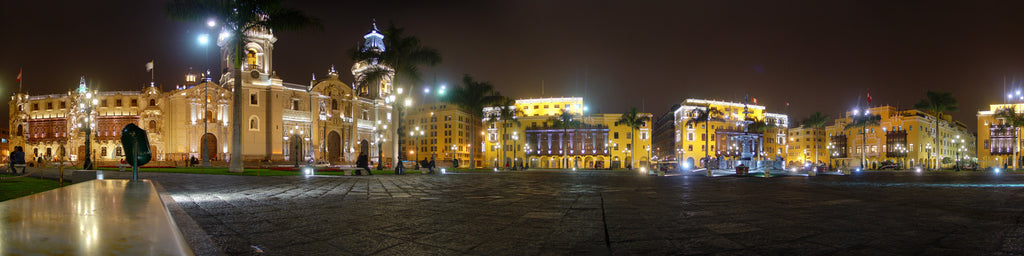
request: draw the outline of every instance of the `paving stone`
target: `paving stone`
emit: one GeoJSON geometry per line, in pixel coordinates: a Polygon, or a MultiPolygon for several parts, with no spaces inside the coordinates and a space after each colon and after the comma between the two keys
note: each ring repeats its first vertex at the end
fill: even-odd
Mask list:
{"type": "Polygon", "coordinates": [[[255,255],[257,247],[267,255],[432,255],[564,255],[655,254],[778,255],[1023,255],[1024,231],[1018,224],[1024,217],[1024,196],[1017,187],[967,186],[963,184],[1024,184],[1024,174],[1006,173],[996,176],[983,172],[913,174],[894,172],[875,172],[846,176],[756,178],[687,176],[651,177],[616,171],[527,171],[441,175],[408,175],[275,177],[146,173],[146,177],[157,181],[227,255],[255,255]]]}

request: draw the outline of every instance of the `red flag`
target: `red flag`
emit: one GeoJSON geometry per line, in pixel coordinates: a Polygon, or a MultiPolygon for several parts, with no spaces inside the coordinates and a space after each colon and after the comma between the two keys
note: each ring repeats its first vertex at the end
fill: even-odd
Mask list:
{"type": "Polygon", "coordinates": [[[790,104],[789,102],[786,102],[786,105],[787,107],[791,105],[790,104]]]}
{"type": "Polygon", "coordinates": [[[869,89],[867,91],[867,103],[869,103],[870,104],[872,99],[869,89]]]}
{"type": "Polygon", "coordinates": [[[19,69],[19,73],[16,79],[16,82],[20,82],[22,78],[22,71],[23,70],[19,69]]]}

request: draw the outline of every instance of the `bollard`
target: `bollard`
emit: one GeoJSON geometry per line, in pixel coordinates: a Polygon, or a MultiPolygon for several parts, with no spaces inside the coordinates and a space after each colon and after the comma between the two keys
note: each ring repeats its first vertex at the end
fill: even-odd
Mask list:
{"type": "Polygon", "coordinates": [[[770,171],[766,168],[764,172],[764,177],[766,178],[770,178],[771,176],[770,171]]]}
{"type": "Polygon", "coordinates": [[[808,172],[808,176],[812,177],[815,176],[816,176],[816,171],[814,170],[812,170],[808,172]]]}

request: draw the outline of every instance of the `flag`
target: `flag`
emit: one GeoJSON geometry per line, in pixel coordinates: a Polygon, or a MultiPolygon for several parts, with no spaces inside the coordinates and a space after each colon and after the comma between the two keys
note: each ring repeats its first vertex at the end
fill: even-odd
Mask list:
{"type": "Polygon", "coordinates": [[[786,105],[787,107],[791,105],[790,104],[789,102],[786,102],[786,105]]]}
{"type": "Polygon", "coordinates": [[[151,61],[147,63],[146,62],[145,66],[147,70],[148,71],[152,71],[153,69],[154,64],[153,61],[151,61]]]}
{"type": "Polygon", "coordinates": [[[753,98],[753,104],[757,104],[757,99],[755,98],[753,98]]]}
{"type": "Polygon", "coordinates": [[[19,69],[19,73],[16,79],[16,82],[20,82],[22,78],[22,69],[19,69]]]}
{"type": "Polygon", "coordinates": [[[869,89],[867,91],[867,103],[870,104],[872,99],[869,89]]]}

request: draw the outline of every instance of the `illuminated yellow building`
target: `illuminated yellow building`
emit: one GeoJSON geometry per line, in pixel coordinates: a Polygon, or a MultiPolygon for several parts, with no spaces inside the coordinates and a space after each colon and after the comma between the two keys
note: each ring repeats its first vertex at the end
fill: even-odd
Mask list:
{"type": "Polygon", "coordinates": [[[983,146],[977,150],[977,159],[979,168],[1012,167],[1014,151],[1016,151],[1018,159],[1017,164],[1018,168],[1022,166],[1021,155],[1019,149],[1022,143],[1020,138],[1020,128],[1015,128],[1008,125],[1005,119],[996,117],[995,114],[1001,109],[1008,108],[1012,109],[1017,113],[1024,113],[1024,103],[1013,103],[1011,104],[991,104],[988,110],[979,111],[978,114],[977,144],[983,146]]]}
{"type": "MultiPolygon", "coordinates": [[[[452,163],[457,158],[460,166],[468,166],[471,140],[472,135],[481,136],[470,130],[470,122],[474,121],[467,112],[456,106],[448,103],[439,102],[430,104],[420,105],[409,110],[405,117],[404,135],[404,144],[401,151],[405,154],[404,159],[420,161],[424,159],[435,159],[438,166],[449,167],[452,163]]],[[[479,151],[475,157],[478,163],[482,162],[479,151]]],[[[478,122],[477,127],[482,127],[478,122]]]]}
{"type": "Polygon", "coordinates": [[[969,160],[974,158],[976,150],[976,139],[963,123],[952,120],[951,115],[944,115],[938,126],[938,143],[935,142],[935,116],[919,110],[899,110],[890,106],[881,106],[867,109],[863,114],[856,110],[847,112],[842,118],[837,118],[834,123],[826,128],[831,165],[839,167],[860,167],[861,158],[865,158],[865,167],[870,168],[881,168],[889,164],[906,168],[917,166],[929,168],[949,168],[956,159],[969,160]],[[878,123],[862,126],[851,125],[857,115],[880,116],[878,123]]]}
{"type": "Polygon", "coordinates": [[[493,107],[485,108],[485,121],[484,158],[488,167],[510,167],[515,163],[521,165],[525,164],[532,168],[575,168],[596,169],[619,168],[646,166],[651,158],[652,121],[650,113],[640,113],[639,116],[645,116],[649,119],[638,129],[634,131],[623,125],[614,125],[623,114],[590,114],[581,97],[568,97],[561,98],[519,99],[515,104],[517,125],[513,122],[505,122],[493,116],[499,110],[493,107]],[[580,126],[564,129],[555,127],[551,119],[557,118],[564,112],[569,113],[580,126]],[[636,155],[636,161],[632,161],[632,155],[636,155]],[[632,146],[635,138],[636,147],[632,146]]]}
{"type": "Polygon", "coordinates": [[[794,128],[790,128],[788,132],[788,139],[786,147],[787,159],[786,157],[787,165],[792,166],[814,163],[817,161],[818,165],[824,165],[829,162],[830,150],[827,148],[828,144],[827,133],[825,129],[812,128],[801,126],[794,128]],[[815,152],[817,152],[817,158],[815,158],[815,152]]]}
{"type": "Polygon", "coordinates": [[[755,158],[773,161],[782,161],[786,156],[786,132],[789,122],[787,115],[767,112],[764,106],[732,102],[697,99],[686,99],[675,112],[675,123],[676,157],[684,169],[704,166],[701,163],[706,154],[714,160],[721,159],[749,160],[755,158]],[[716,109],[723,114],[715,117],[709,122],[701,122],[686,124],[689,119],[696,117],[694,111],[698,109],[716,109]],[[757,120],[764,121],[768,126],[763,132],[747,132],[749,120],[757,120]],[[745,146],[741,143],[744,138],[749,138],[752,142],[745,146]],[[707,148],[704,140],[708,139],[707,148]]]}

